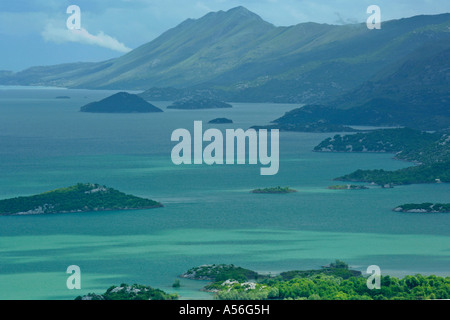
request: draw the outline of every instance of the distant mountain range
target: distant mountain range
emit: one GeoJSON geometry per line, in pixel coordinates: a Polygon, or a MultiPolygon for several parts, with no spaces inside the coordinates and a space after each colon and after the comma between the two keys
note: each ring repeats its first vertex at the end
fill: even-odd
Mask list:
{"type": "Polygon", "coordinates": [[[339,25],[304,23],[287,27],[276,27],[243,7],[239,7],[226,11],[212,12],[199,19],[189,19],[150,42],[119,58],[97,63],[77,63],[43,67],[35,67],[16,73],[0,70],[0,85],[40,85],[95,89],[148,90],[140,96],[148,100],[177,100],[187,96],[198,95],[225,101],[304,103],[325,104],[339,109],[360,108],[359,114],[353,118],[394,118],[394,121],[366,121],[367,124],[386,123],[398,124],[397,118],[405,117],[405,112],[414,104],[414,121],[407,121],[420,127],[428,127],[428,124],[415,123],[418,113],[436,113],[440,128],[448,125],[448,119],[442,119],[442,113],[448,116],[450,33],[450,14],[425,15],[383,22],[381,30],[369,30],[365,24],[339,25]],[[373,112],[374,105],[378,110],[373,112]]]}

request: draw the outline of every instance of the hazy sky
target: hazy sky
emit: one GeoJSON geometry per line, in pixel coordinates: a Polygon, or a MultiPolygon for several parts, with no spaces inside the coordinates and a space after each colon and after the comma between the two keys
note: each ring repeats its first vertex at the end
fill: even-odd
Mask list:
{"type": "Polygon", "coordinates": [[[226,10],[238,6],[243,6],[259,15],[267,21],[279,26],[286,26],[310,21],[322,23],[337,24],[365,22],[368,16],[366,10],[368,6],[374,4],[380,6],[383,21],[422,14],[434,14],[450,12],[450,0],[277,0],[135,0],[0,0],[0,70],[20,70],[30,66],[82,61],[98,61],[116,57],[155,38],[168,29],[173,27],[188,18],[199,18],[211,11],[226,10]],[[81,30],[75,34],[67,30],[66,21],[69,16],[66,12],[68,5],[78,5],[81,9],[81,30]]]}

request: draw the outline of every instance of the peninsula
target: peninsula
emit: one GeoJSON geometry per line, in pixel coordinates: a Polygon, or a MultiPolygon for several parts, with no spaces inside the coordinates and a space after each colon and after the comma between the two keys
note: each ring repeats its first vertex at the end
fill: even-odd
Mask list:
{"type": "Polygon", "coordinates": [[[161,203],[155,201],[126,194],[111,188],[97,184],[92,184],[88,183],[84,184],[80,183],[72,187],[58,189],[33,196],[13,198],[0,201],[0,215],[30,215],[45,214],[70,213],[100,211],[127,210],[148,209],[162,207],[161,203]]]}
{"type": "Polygon", "coordinates": [[[407,128],[401,128],[397,129],[382,129],[342,136],[343,135],[336,135],[323,141],[313,149],[317,152],[360,152],[383,153],[391,153],[395,155],[395,159],[413,162],[417,165],[393,171],[386,171],[382,169],[368,170],[358,170],[354,172],[335,179],[337,181],[345,181],[374,183],[382,186],[387,185],[393,186],[398,185],[425,183],[441,183],[450,182],[450,137],[448,133],[444,131],[430,133],[407,128]]]}

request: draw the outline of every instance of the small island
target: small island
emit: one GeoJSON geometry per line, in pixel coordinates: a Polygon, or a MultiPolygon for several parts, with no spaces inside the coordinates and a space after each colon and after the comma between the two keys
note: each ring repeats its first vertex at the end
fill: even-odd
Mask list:
{"type": "Polygon", "coordinates": [[[421,204],[408,204],[402,205],[394,209],[392,210],[396,212],[409,213],[450,213],[450,203],[444,204],[423,203],[421,204]]]}
{"type": "Polygon", "coordinates": [[[71,187],[59,189],[28,197],[21,197],[10,199],[0,200],[0,215],[29,215],[84,212],[103,211],[132,210],[158,208],[164,206],[160,203],[155,201],[126,194],[111,188],[97,184],[88,183],[84,184],[80,183],[71,187]]]}
{"type": "Polygon", "coordinates": [[[80,112],[97,113],[148,113],[163,112],[162,110],[153,105],[146,101],[142,98],[137,95],[126,93],[128,92],[120,92],[115,94],[100,101],[90,103],[80,108],[80,112]]]}
{"type": "Polygon", "coordinates": [[[209,98],[198,96],[192,96],[179,100],[175,102],[171,105],[166,108],[171,109],[181,109],[186,110],[205,109],[228,108],[232,108],[232,105],[227,103],[209,98]]]}
{"type": "Polygon", "coordinates": [[[256,189],[251,191],[251,193],[266,194],[282,194],[293,193],[297,192],[297,190],[291,189],[288,187],[282,187],[278,186],[278,187],[267,188],[261,189],[256,189]]]}
{"type": "Polygon", "coordinates": [[[71,97],[67,96],[59,96],[55,97],[55,99],[71,99],[71,97]]]}
{"type": "Polygon", "coordinates": [[[259,274],[254,271],[235,266],[232,264],[228,265],[224,264],[213,264],[211,265],[204,265],[190,269],[179,277],[194,280],[222,281],[230,279],[238,280],[257,279],[259,274]]]}
{"type": "Polygon", "coordinates": [[[329,186],[328,189],[333,190],[359,190],[368,189],[368,187],[360,185],[332,185],[334,186],[329,186]]]}
{"type": "Polygon", "coordinates": [[[230,119],[224,118],[218,118],[214,119],[208,122],[210,124],[231,124],[234,122],[230,119]]]}

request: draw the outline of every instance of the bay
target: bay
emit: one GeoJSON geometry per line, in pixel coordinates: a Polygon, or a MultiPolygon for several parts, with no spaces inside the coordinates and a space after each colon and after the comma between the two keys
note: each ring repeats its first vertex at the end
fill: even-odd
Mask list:
{"type": "Polygon", "coordinates": [[[152,102],[166,112],[151,114],[89,114],[77,112],[84,104],[101,99],[117,92],[44,88],[1,87],[0,94],[0,199],[34,194],[83,182],[100,183],[128,193],[161,201],[166,207],[152,210],[10,217],[0,217],[0,299],[70,299],[89,292],[103,293],[111,285],[138,283],[177,293],[184,299],[212,299],[210,294],[198,291],[205,283],[181,279],[181,289],[173,289],[171,285],[179,274],[194,266],[216,263],[230,263],[261,272],[270,273],[319,267],[336,259],[343,260],[362,272],[370,265],[379,265],[383,273],[398,276],[415,273],[450,275],[450,215],[440,214],[427,215],[394,213],[391,209],[402,203],[449,202],[449,184],[412,185],[390,189],[372,188],[368,190],[327,190],[333,178],[359,169],[378,169],[395,170],[412,164],[394,160],[390,154],[333,154],[312,152],[313,147],[332,134],[300,133],[280,133],[280,172],[274,176],[259,176],[260,165],[208,166],[204,165],[176,166],[171,162],[170,153],[174,144],[170,140],[171,132],[179,127],[192,131],[194,120],[203,121],[205,128],[248,128],[253,125],[264,125],[299,105],[233,103],[233,109],[183,111],[166,109],[170,102],[152,102]],[[82,273],[82,290],[72,292],[66,288],[66,267],[74,264],[80,266],[82,273]],[[278,186],[294,187],[299,193],[285,195],[251,194],[250,189],[278,186]],[[233,119],[233,125],[207,125],[208,120],[221,117],[233,119]],[[71,99],[54,99],[58,96],[69,96],[71,99]]]}

